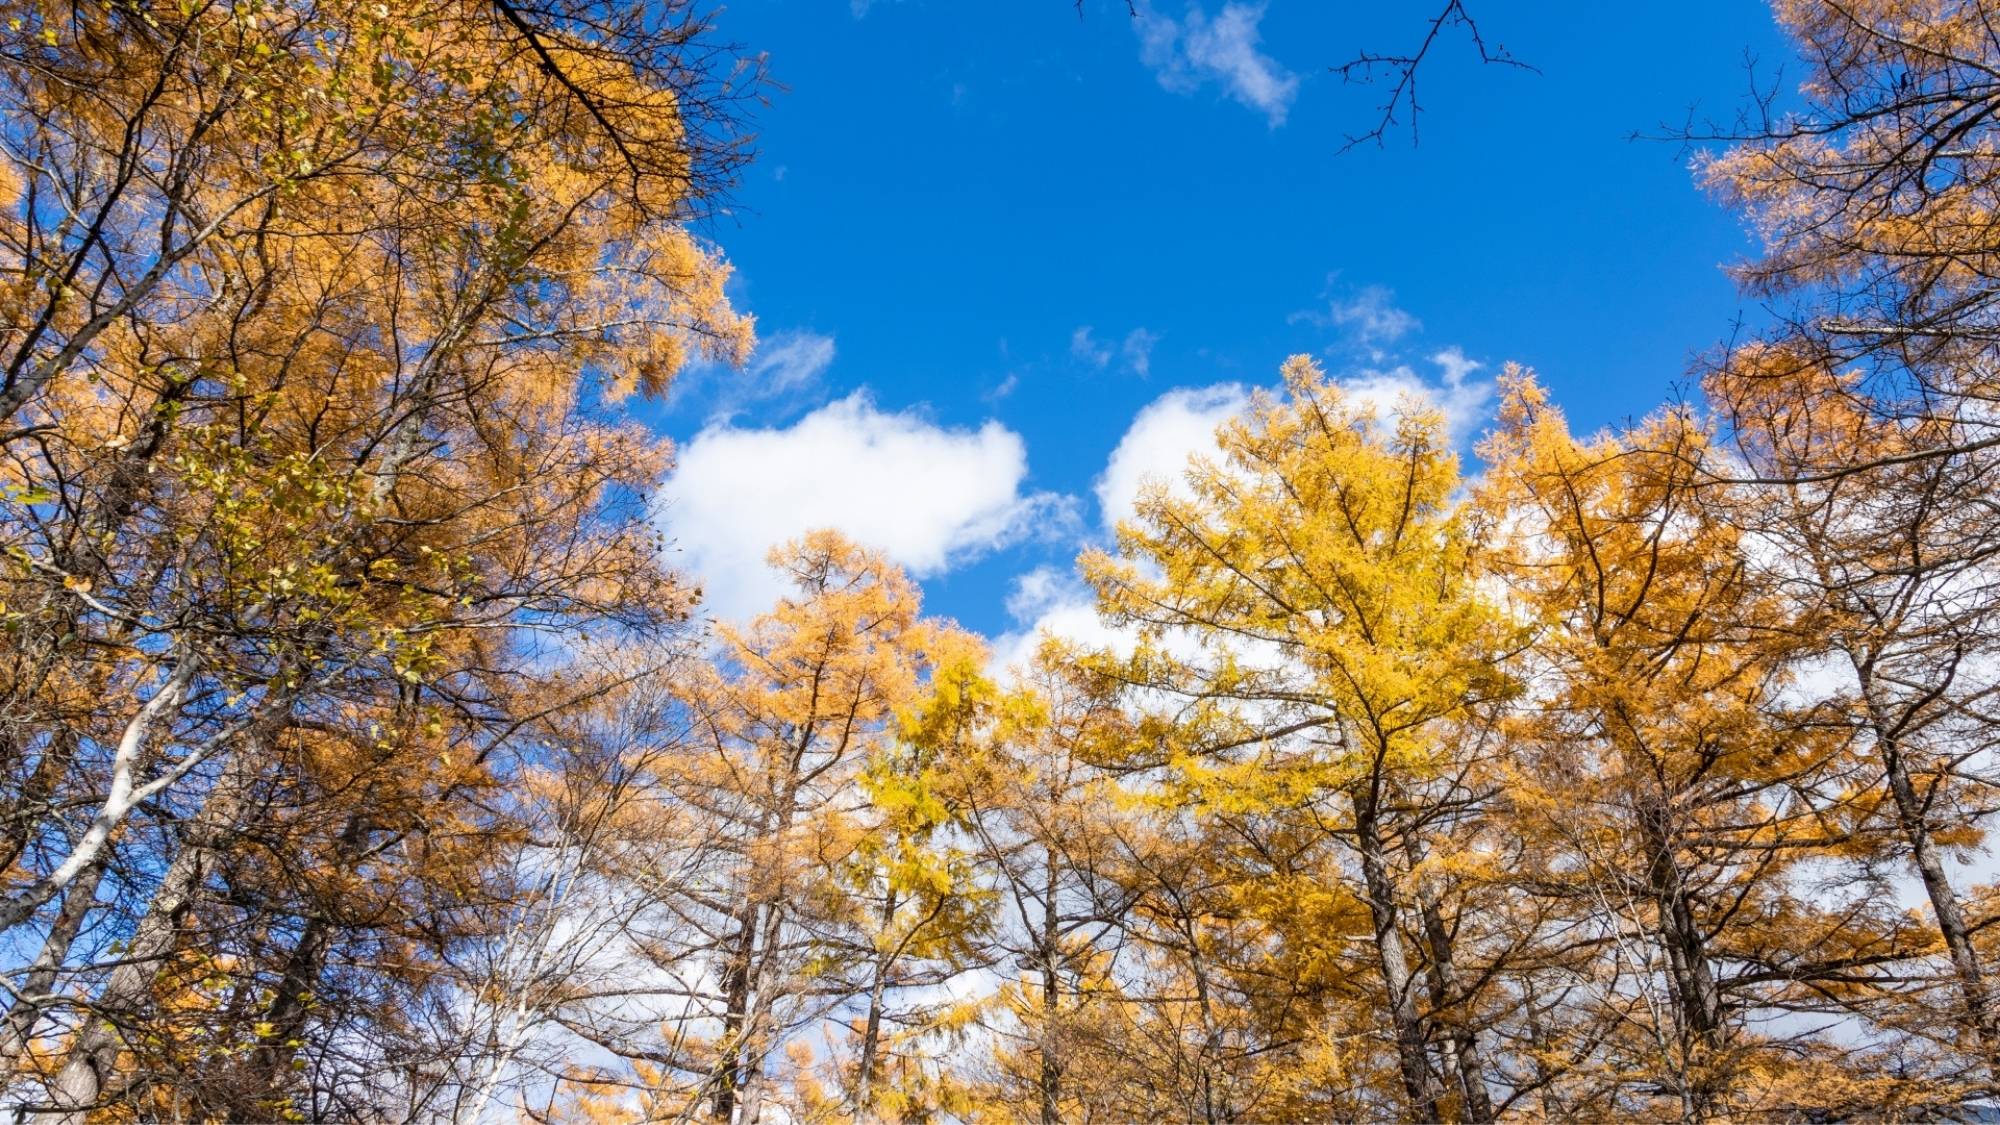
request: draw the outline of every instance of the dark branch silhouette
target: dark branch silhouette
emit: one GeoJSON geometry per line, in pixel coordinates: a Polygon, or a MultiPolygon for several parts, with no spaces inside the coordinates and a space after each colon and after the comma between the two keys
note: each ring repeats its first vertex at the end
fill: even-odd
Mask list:
{"type": "MultiPolygon", "coordinates": [[[[1423,107],[1418,98],[1417,74],[1447,29],[1462,28],[1470,39],[1482,63],[1516,68],[1539,74],[1539,69],[1513,56],[1501,43],[1489,43],[1462,0],[1448,0],[1442,10],[1429,20],[1422,40],[1412,52],[1401,54],[1379,54],[1365,50],[1346,63],[1328,68],[1348,83],[1373,84],[1386,79],[1390,84],[1390,95],[1378,108],[1380,116],[1372,128],[1357,135],[1348,135],[1340,151],[1345,152],[1365,143],[1383,144],[1390,131],[1406,119],[1413,145],[1419,141],[1418,122],[1423,107]]],[[[1137,0],[1124,0],[1127,14],[1135,19],[1141,14],[1137,0]]],[[[1073,0],[1079,19],[1084,15],[1087,0],[1073,0]]]]}
{"type": "Polygon", "coordinates": [[[1504,46],[1496,42],[1489,44],[1476,20],[1460,0],[1451,0],[1430,20],[1425,35],[1415,50],[1404,54],[1380,54],[1364,50],[1351,61],[1329,69],[1345,82],[1372,84],[1388,79],[1391,93],[1379,108],[1380,116],[1371,130],[1347,137],[1342,152],[1367,143],[1382,145],[1390,131],[1403,122],[1405,114],[1412,144],[1419,142],[1419,120],[1423,107],[1418,94],[1418,73],[1447,29],[1462,28],[1471,41],[1482,64],[1498,65],[1539,73],[1538,69],[1514,57],[1504,46]]]}

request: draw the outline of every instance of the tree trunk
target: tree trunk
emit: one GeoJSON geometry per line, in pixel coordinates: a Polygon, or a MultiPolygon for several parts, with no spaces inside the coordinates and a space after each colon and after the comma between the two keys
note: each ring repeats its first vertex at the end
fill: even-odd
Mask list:
{"type": "MultiPolygon", "coordinates": [[[[275,993],[261,1018],[272,1030],[261,1038],[250,1060],[251,1081],[245,1086],[265,1096],[265,1101],[244,1108],[244,1116],[272,1116],[278,1107],[270,1102],[277,1094],[304,1033],[313,995],[317,993],[337,928],[330,916],[328,903],[307,902],[311,911],[287,960],[275,993]]],[[[333,862],[342,873],[353,870],[371,830],[368,816],[351,814],[337,839],[333,862]]]]}
{"type": "MultiPolygon", "coordinates": [[[[888,954],[878,950],[872,972],[867,1011],[859,1058],[854,1104],[857,1118],[865,1120],[872,1101],[874,1080],[878,1063],[879,1044],[883,1011],[883,998],[891,965],[888,954]]],[[[886,934],[895,921],[896,899],[893,889],[887,889],[878,918],[878,926],[886,934]]]]}
{"type": "MultiPolygon", "coordinates": [[[[118,455],[95,507],[82,512],[70,537],[54,546],[52,561],[58,570],[89,587],[100,584],[111,571],[110,555],[151,482],[150,466],[163,445],[176,409],[194,388],[193,378],[176,378],[155,396],[139,434],[118,455]]],[[[33,836],[38,814],[46,814],[49,799],[69,773],[80,740],[76,724],[63,722],[51,735],[48,746],[17,792],[0,799],[0,871],[11,867],[33,836]]],[[[13,678],[11,693],[29,707],[44,689],[89,609],[80,598],[62,596],[52,619],[33,631],[34,639],[15,658],[24,669],[13,678]]],[[[165,554],[157,552],[127,589],[129,597],[151,592],[166,565],[165,554]]],[[[11,768],[24,757],[9,727],[0,727],[0,768],[11,768]]],[[[131,620],[113,622],[104,640],[112,647],[129,640],[136,626],[131,620]]],[[[95,687],[102,692],[105,672],[94,676],[95,687]]]]}
{"type": "Polygon", "coordinates": [[[55,869],[0,904],[0,933],[20,925],[34,916],[42,906],[64,892],[85,869],[102,861],[132,811],[151,795],[221,747],[226,735],[213,736],[202,748],[189,750],[179,761],[151,781],[140,783],[138,775],[154,752],[156,739],[174,722],[200,664],[191,652],[181,651],[170,675],[126,724],[115,747],[107,791],[88,826],[55,869]]]}
{"type": "Polygon", "coordinates": [[[271,1024],[272,1031],[262,1037],[250,1060],[253,1081],[246,1088],[259,1092],[261,1099],[247,1116],[276,1116],[283,1103],[282,1083],[304,1032],[313,994],[317,991],[335,928],[322,914],[308,920],[287,962],[274,998],[264,1014],[264,1022],[271,1024]]]}
{"type": "Polygon", "coordinates": [[[243,810],[253,768],[250,754],[240,752],[205,801],[194,826],[164,873],[119,962],[82,1022],[68,1059],[56,1078],[53,1107],[29,1118],[41,1125],[82,1125],[112,1079],[127,1030],[150,1005],[152,986],[163,964],[178,945],[183,922],[195,904],[208,874],[210,858],[233,830],[243,810]]]}
{"type": "Polygon", "coordinates": [[[755,902],[747,898],[736,915],[737,927],[735,946],[723,974],[724,1015],[719,1057],[711,1080],[716,1084],[712,1115],[719,1122],[729,1122],[734,1112],[740,1080],[741,1039],[748,1015],[750,972],[756,937],[757,909],[755,902]]]}
{"type": "Polygon", "coordinates": [[[1388,996],[1388,1004],[1403,1084],[1411,1117],[1425,1123],[1439,1120],[1439,1094],[1428,1062],[1425,1030],[1417,1007],[1414,981],[1402,936],[1398,895],[1389,870],[1373,795],[1364,790],[1354,793],[1357,844],[1371,915],[1380,970],[1388,996]]]}
{"type": "Polygon", "coordinates": [[[1878,704],[1875,681],[1866,666],[1856,662],[1871,723],[1902,832],[1920,876],[1953,967],[1968,1022],[1978,1040],[1990,1080],[2000,1084],[2000,1026],[1996,1026],[1988,988],[1963,910],[1937,847],[1922,798],[1917,794],[1896,724],[1888,721],[1885,709],[1878,704]]]}
{"type": "Polygon", "coordinates": [[[1682,1056],[1676,1080],[1682,1093],[1685,1115],[1701,1121],[1712,1113],[1715,1082],[1712,1066],[1725,1040],[1720,995],[1703,936],[1672,842],[1671,813],[1664,802],[1653,798],[1641,809],[1642,835],[1648,867],[1647,881],[1656,907],[1661,939],[1668,957],[1671,985],[1681,1031],[1682,1056]]]}
{"type": "MultiPolygon", "coordinates": [[[[1484,1065],[1476,1034],[1463,1014],[1445,1020],[1451,1078],[1458,1091],[1465,1120],[1482,1125],[1494,1121],[1494,1112],[1484,1076],[1484,1065]]],[[[1433,1013],[1444,1013],[1468,1000],[1459,994],[1452,936],[1444,921],[1441,903],[1421,879],[1416,881],[1415,892],[1430,960],[1429,979],[1433,1013]]],[[[1424,859],[1424,848],[1412,836],[1406,845],[1413,867],[1424,859]]]]}
{"type": "Polygon", "coordinates": [[[778,903],[766,905],[760,945],[750,976],[749,997],[743,1028],[742,1062],[738,1074],[738,1120],[741,1125],[757,1125],[761,1115],[768,1015],[772,1011],[785,914],[778,903]]]}
{"type": "Polygon", "coordinates": [[[1045,856],[1045,873],[1042,930],[1037,939],[1037,954],[1042,975],[1042,1023],[1040,1028],[1038,1089],[1041,1125],[1058,1125],[1061,1069],[1055,1040],[1059,1015],[1059,979],[1057,975],[1057,943],[1059,939],[1059,917],[1056,899],[1057,893],[1058,869],[1052,853],[1045,856]]]}
{"type": "Polygon", "coordinates": [[[22,1056],[43,1014],[52,1006],[52,993],[68,955],[69,949],[96,902],[96,893],[110,857],[107,851],[68,887],[58,914],[52,922],[41,949],[16,992],[16,998],[0,1024],[0,1089],[11,1089],[22,1056]]]}

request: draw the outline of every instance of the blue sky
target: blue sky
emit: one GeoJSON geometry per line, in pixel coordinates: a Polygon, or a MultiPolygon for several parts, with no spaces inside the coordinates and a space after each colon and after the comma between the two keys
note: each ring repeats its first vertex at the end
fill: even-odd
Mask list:
{"type": "Polygon", "coordinates": [[[738,300],[758,317],[764,348],[746,373],[698,372],[648,417],[682,444],[683,468],[667,490],[663,524],[729,615],[773,591],[748,560],[800,522],[833,522],[886,548],[921,575],[930,607],[992,635],[1022,631],[1075,598],[1062,576],[1142,469],[1161,470],[1246,386],[1270,383],[1285,354],[1315,352],[1335,372],[1383,392],[1420,381],[1451,403],[1467,435],[1478,432],[1485,381],[1508,359],[1535,367],[1580,425],[1642,414],[1685,384],[1690,360],[1757,315],[1720,270],[1752,249],[1738,220],[1701,195],[1676,144],[1628,139],[1703,114],[1727,119],[1747,93],[1746,52],[1766,83],[1788,55],[1762,4],[1560,5],[1482,1],[1471,5],[1487,34],[1542,73],[1481,67],[1463,36],[1448,39],[1422,74],[1422,134],[1341,153],[1343,137],[1370,126],[1384,90],[1344,84],[1327,69],[1362,49],[1405,49],[1421,34],[1433,0],[1358,5],[1282,0],[1256,5],[1156,0],[1134,21],[1119,3],[1095,0],[1080,20],[1067,0],[975,4],[944,0],[735,0],[718,18],[725,37],[765,53],[780,90],[755,114],[760,152],[728,213],[709,230],[740,270],[738,300]]]}

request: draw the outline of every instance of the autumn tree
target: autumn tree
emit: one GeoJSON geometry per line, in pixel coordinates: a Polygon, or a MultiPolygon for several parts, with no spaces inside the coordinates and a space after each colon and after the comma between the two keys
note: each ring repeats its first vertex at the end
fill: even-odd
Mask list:
{"type": "MultiPolygon", "coordinates": [[[[1417,869],[1428,861],[1428,834],[1443,830],[1469,806],[1468,768],[1453,727],[1514,690],[1497,662],[1512,642],[1512,625],[1478,593],[1466,532],[1453,498],[1459,482],[1440,416],[1409,402],[1384,419],[1302,357],[1285,365],[1283,396],[1266,394],[1217,433],[1224,461],[1192,461],[1181,491],[1156,486],[1140,497],[1136,518],[1119,530],[1119,555],[1088,554],[1082,564],[1111,620],[1136,626],[1142,643],[1120,673],[1135,687],[1175,706],[1172,735],[1134,755],[1129,767],[1159,771],[1170,799],[1236,837],[1247,858],[1282,857],[1286,867],[1237,875],[1332,898],[1311,906],[1330,924],[1309,940],[1338,945],[1351,926],[1371,949],[1374,998],[1402,1112],[1418,1119],[1491,1115],[1486,1065],[1458,975],[1460,917],[1417,869]]],[[[1297,908],[1271,901],[1281,917],[1297,908]]]]}
{"type": "Polygon", "coordinates": [[[0,924],[33,939],[1,1037],[8,1067],[67,1119],[112,1100],[234,1115],[253,1112],[221,1087],[257,1090],[301,1114],[378,1097],[424,975],[369,976],[370,960],[398,963],[455,932],[453,897],[476,881],[485,826],[466,802],[504,776],[518,719],[562,704],[567,685],[531,658],[536,630],[671,627],[690,598],[660,567],[643,495],[668,464],[662,442],[618,420],[611,404],[629,390],[657,391],[690,355],[740,356],[749,329],[720,296],[726,266],[684,226],[726,177],[733,149],[718,132],[698,21],[677,10],[516,9],[503,4],[415,8],[84,7],[19,12],[6,34],[8,213],[1,236],[15,281],[3,388],[7,663],[0,677],[0,765],[12,780],[3,817],[10,870],[0,924]],[[135,1054],[189,1008],[187,979],[232,1015],[168,1059],[135,1054]],[[341,1086],[326,1105],[272,1090],[275,1073],[341,1086]],[[88,950],[76,943],[100,910],[117,948],[88,950]],[[353,982],[354,1009],[319,1002],[335,979],[353,982]]]}
{"type": "Polygon", "coordinates": [[[1122,703],[1118,684],[1080,668],[1075,651],[1048,639],[999,702],[989,737],[953,776],[995,906],[985,955],[1002,982],[984,1002],[979,1024],[992,1039],[992,1073],[968,1072],[975,1115],[1054,1122],[1115,1114],[1119,1100],[1132,1112],[1131,1090],[1117,1080],[1134,1065],[1129,1036],[1110,1032],[1126,1017],[1115,971],[1119,929],[1129,918],[1134,890],[1121,877],[1119,827],[1124,816],[1113,776],[1099,766],[1120,756],[1119,744],[1136,730],[1122,703]]]}
{"type": "Polygon", "coordinates": [[[588,1054],[630,1055],[637,1066],[661,1067],[660,1059],[644,1057],[660,1023],[687,1011],[696,955],[672,956],[685,934],[676,896],[710,864],[710,826],[694,808],[663,799],[666,779],[676,775],[690,735],[672,685],[700,651],[692,640],[646,645],[623,637],[614,644],[592,644],[565,667],[580,701],[536,717],[524,733],[525,752],[505,791],[488,794],[495,817],[488,830],[499,837],[472,911],[478,917],[446,951],[440,975],[458,1002],[434,1014],[453,1053],[440,1080],[442,1117],[474,1121],[508,1109],[519,1113],[559,1092],[578,1102],[658,1086],[641,1073],[617,1074],[577,1062],[588,1054]]]}
{"type": "Polygon", "coordinates": [[[852,1111],[858,1116],[914,1117],[949,1095],[937,1078],[943,1067],[923,1054],[927,1040],[952,1033],[970,1020],[964,1007],[935,996],[964,972],[983,963],[993,897],[971,835],[979,779],[971,772],[982,742],[990,737],[1002,700],[997,686],[985,675],[986,648],[968,633],[940,630],[929,640],[923,693],[900,711],[895,737],[876,746],[858,781],[867,806],[860,812],[859,840],[845,870],[854,901],[852,926],[859,1013],[850,1084],[852,1111]],[[896,1081],[884,1081],[893,1065],[896,1081]]]}
{"type": "Polygon", "coordinates": [[[1996,542],[1991,516],[1994,458],[1992,358],[1995,144],[1991,105],[2000,46],[1988,4],[1784,3],[1776,11],[1806,63],[1797,105],[1778,105],[1701,165],[1705,182],[1757,226],[1764,252],[1736,270],[1749,291],[1786,303],[1783,322],[1714,362],[1704,387],[1730,428],[1740,461],[1717,475],[1754,485],[1756,501],[1744,514],[1774,543],[1775,571],[1813,605],[1857,737],[1873,755],[1885,829],[1922,886],[1954,993],[1949,1050],[1978,1058],[1992,1081],[1999,1039],[1990,956],[1979,949],[1987,894],[1952,868],[1980,842],[1993,808],[1989,668],[1994,624],[1988,571],[1996,542]]]}
{"type": "Polygon", "coordinates": [[[1981,356],[1992,345],[1996,223],[1987,201],[2000,177],[1992,108],[2000,46],[1991,4],[1895,0],[1780,0],[1772,9],[1804,64],[1796,92],[1769,90],[1739,128],[1697,140],[1727,142],[1722,151],[1705,153],[1696,166],[1705,184],[1755,225],[1765,252],[1734,271],[1752,294],[1800,300],[1788,332],[1801,351],[1791,358],[1809,367],[1830,358],[1876,365],[1905,391],[1917,385],[1947,399],[1985,400],[1991,393],[1981,356]]]}
{"type": "Polygon", "coordinates": [[[1872,804],[1854,791],[1864,772],[1838,702],[1815,691],[1821,613],[1764,564],[1771,545],[1746,527],[1733,492],[1712,485],[1708,465],[1720,455],[1709,427],[1688,408],[1668,409],[1624,433],[1578,440],[1529,375],[1511,374],[1500,427],[1485,447],[1493,465],[1481,500],[1506,519],[1494,561],[1539,627],[1529,659],[1540,687],[1511,721],[1506,801],[1513,829],[1532,844],[1522,860],[1523,891],[1571,903],[1554,911],[1593,935],[1591,957],[1564,970],[1590,1000],[1576,1010],[1605,1029],[1587,1078],[1625,1087],[1600,1111],[1647,1112],[1645,1098],[1670,1098],[1679,1117],[1843,1111],[1843,1097],[1877,1105],[1915,1090],[1855,1087],[1850,1058],[1811,1037],[1787,1036],[1777,1013],[1822,1008],[1868,1018],[1895,992],[1894,967],[1923,944],[1899,915],[1875,905],[1883,887],[1870,877],[1872,804]]]}
{"type": "Polygon", "coordinates": [[[816,532],[774,551],[771,558],[793,589],[773,610],[740,628],[722,625],[715,660],[675,686],[690,734],[690,750],[663,781],[669,794],[717,826],[706,869],[683,891],[693,929],[682,937],[707,956],[716,983],[683,1021],[687,1044],[663,1079],[689,1104],[708,1104],[716,1117],[753,1121],[781,1094],[770,1068],[783,1059],[794,1030],[833,1014],[857,993],[875,998],[862,1012],[877,1019],[876,1051],[881,1045],[882,1002],[899,959],[936,937],[930,926],[955,903],[935,893],[920,841],[933,829],[936,808],[921,790],[923,765],[899,750],[899,720],[916,705],[936,646],[961,643],[950,628],[921,618],[914,588],[893,563],[830,532],[816,532]],[[844,983],[859,941],[864,982],[857,991],[844,983]]]}

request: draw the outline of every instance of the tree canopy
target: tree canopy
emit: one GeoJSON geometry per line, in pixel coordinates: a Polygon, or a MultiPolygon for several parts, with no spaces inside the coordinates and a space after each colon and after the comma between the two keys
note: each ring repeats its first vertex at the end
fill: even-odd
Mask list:
{"type": "MultiPolygon", "coordinates": [[[[1763,240],[1737,280],[1784,315],[1702,360],[1698,392],[1604,431],[1580,434],[1532,371],[1509,367],[1490,428],[1468,444],[1422,396],[1383,397],[1295,355],[1076,567],[1103,627],[1092,638],[1042,636],[1024,665],[1002,667],[987,639],[924,610],[919,584],[881,548],[829,527],[772,548],[788,591],[754,620],[706,624],[651,501],[675,454],[638,409],[690,369],[744,364],[755,328],[708,226],[750,149],[739,104],[761,88],[756,58],[719,46],[707,9],[677,2],[74,0],[9,6],[0,22],[0,1043],[0,1103],[32,1121],[1342,1121],[1975,1119],[2000,1100],[2000,889],[1983,861],[2000,793],[2000,433],[1994,428],[2000,10],[1985,0],[1776,0],[1803,67],[1801,107],[1708,139],[1695,176],[1763,240]]],[[[1415,55],[1373,58],[1410,82],[1433,37],[1471,19],[1451,3],[1415,55]]],[[[1419,104],[1396,84],[1382,127],[1419,104]]]]}

